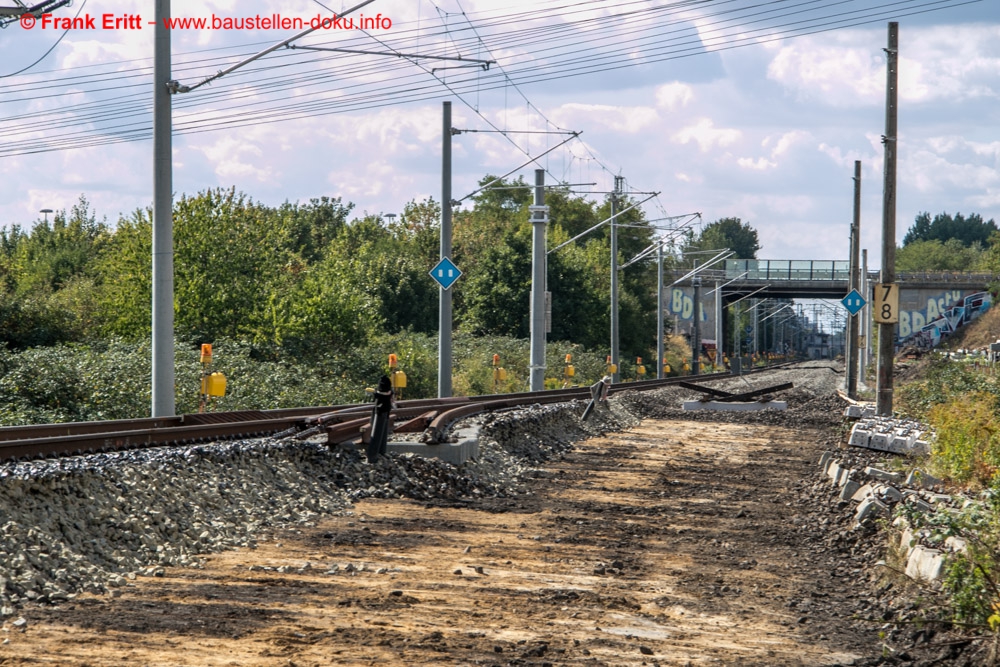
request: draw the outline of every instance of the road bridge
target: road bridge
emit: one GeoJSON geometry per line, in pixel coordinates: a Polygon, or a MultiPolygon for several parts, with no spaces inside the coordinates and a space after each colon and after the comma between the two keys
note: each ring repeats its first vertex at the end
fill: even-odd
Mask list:
{"type": "MultiPolygon", "coordinates": [[[[836,260],[729,260],[719,269],[707,269],[699,273],[702,284],[701,320],[707,327],[702,331],[713,332],[716,308],[714,288],[718,285],[726,284],[722,291],[722,307],[751,294],[758,298],[809,299],[840,299],[849,292],[849,262],[836,260]]],[[[992,302],[987,287],[994,277],[988,273],[948,272],[899,272],[896,277],[900,287],[900,321],[896,328],[897,344],[911,344],[927,347],[937,345],[940,339],[988,309],[992,302]]],[[[689,279],[672,286],[665,305],[666,313],[674,318],[680,332],[687,331],[694,316],[693,290],[689,279]]],[[[868,272],[871,284],[878,282],[878,272],[868,272]]],[[[676,278],[686,273],[678,270],[676,278]]],[[[865,296],[870,302],[872,294],[865,296]]]]}

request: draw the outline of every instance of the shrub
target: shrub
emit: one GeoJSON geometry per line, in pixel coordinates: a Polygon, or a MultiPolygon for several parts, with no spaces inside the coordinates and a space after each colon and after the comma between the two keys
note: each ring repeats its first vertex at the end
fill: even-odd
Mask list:
{"type": "Polygon", "coordinates": [[[947,402],[936,405],[928,411],[928,421],[937,434],[932,446],[932,465],[935,471],[957,482],[985,486],[991,483],[1000,467],[1000,421],[996,414],[997,400],[994,395],[983,392],[974,392],[957,397],[947,402]]]}

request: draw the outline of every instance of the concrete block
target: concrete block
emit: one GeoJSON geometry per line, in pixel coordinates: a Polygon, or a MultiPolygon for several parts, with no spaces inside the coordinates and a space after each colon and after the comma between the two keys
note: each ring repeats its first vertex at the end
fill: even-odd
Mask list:
{"type": "Polygon", "coordinates": [[[901,492],[892,486],[885,486],[880,494],[883,499],[889,502],[897,503],[902,501],[903,497],[901,492]]]}
{"type": "Polygon", "coordinates": [[[869,466],[864,469],[864,473],[870,477],[878,480],[895,484],[899,484],[903,482],[903,477],[901,473],[898,473],[885,471],[869,466]]]}
{"type": "Polygon", "coordinates": [[[824,474],[826,473],[829,464],[833,457],[833,453],[829,451],[824,451],[819,461],[819,465],[824,474]]]}
{"type": "Polygon", "coordinates": [[[907,502],[917,509],[925,513],[929,513],[934,511],[934,506],[920,498],[913,496],[907,497],[907,502]]]}
{"type": "Polygon", "coordinates": [[[856,523],[860,525],[878,517],[888,515],[889,509],[885,504],[873,497],[869,497],[861,502],[856,511],[855,518],[856,523]]]}
{"type": "Polygon", "coordinates": [[[949,504],[954,500],[951,496],[944,494],[939,494],[936,493],[928,495],[928,499],[932,504],[937,505],[945,505],[949,504]]]}
{"type": "Polygon", "coordinates": [[[914,454],[925,455],[930,453],[930,444],[925,440],[921,439],[917,439],[914,444],[911,450],[914,454]]]}
{"type": "Polygon", "coordinates": [[[411,453],[427,458],[439,458],[458,467],[468,460],[478,458],[479,452],[479,430],[477,426],[472,428],[455,430],[452,437],[458,441],[436,444],[429,444],[417,442],[387,442],[387,452],[391,454],[411,453]]]}
{"type": "Polygon", "coordinates": [[[866,484],[857,489],[856,492],[852,495],[851,500],[858,502],[860,502],[869,497],[873,495],[873,486],[869,484],[866,484]]]}
{"type": "Polygon", "coordinates": [[[901,531],[900,542],[900,548],[905,550],[906,557],[908,559],[916,545],[916,536],[910,527],[908,526],[901,531]]]}
{"type": "Polygon", "coordinates": [[[919,488],[930,489],[934,487],[943,485],[943,481],[918,469],[915,469],[908,474],[905,484],[909,486],[919,488]]]}
{"type": "Polygon", "coordinates": [[[933,582],[940,578],[943,569],[944,559],[940,551],[928,548],[921,545],[916,545],[911,552],[907,562],[906,573],[910,578],[929,582],[933,582]]]}
{"type": "Polygon", "coordinates": [[[838,484],[840,476],[842,469],[839,463],[840,462],[832,461],[829,465],[827,469],[827,475],[831,480],[834,484],[838,484]]]}
{"type": "Polygon", "coordinates": [[[787,409],[787,402],[783,401],[749,402],[684,401],[682,410],[689,411],[710,410],[714,411],[735,412],[758,411],[769,409],[783,411],[787,409]]]}
{"type": "Polygon", "coordinates": [[[849,445],[861,447],[869,447],[871,436],[871,431],[863,428],[861,423],[858,423],[852,428],[849,445]]]}
{"type": "Polygon", "coordinates": [[[945,541],[945,546],[953,552],[964,553],[967,551],[967,543],[964,539],[954,536],[950,536],[945,541]]]}
{"type": "Polygon", "coordinates": [[[870,448],[884,451],[890,451],[890,446],[892,442],[893,436],[891,433],[873,433],[870,440],[869,445],[870,448]]]}
{"type": "Polygon", "coordinates": [[[843,486],[839,497],[842,500],[851,500],[856,492],[861,488],[861,485],[856,481],[852,479],[848,479],[843,486]]]}
{"type": "Polygon", "coordinates": [[[844,416],[847,418],[852,418],[857,419],[862,417],[863,407],[859,405],[850,405],[845,408],[844,416]]]}
{"type": "Polygon", "coordinates": [[[862,411],[862,418],[872,418],[876,416],[876,408],[873,406],[865,406],[862,411]]]}

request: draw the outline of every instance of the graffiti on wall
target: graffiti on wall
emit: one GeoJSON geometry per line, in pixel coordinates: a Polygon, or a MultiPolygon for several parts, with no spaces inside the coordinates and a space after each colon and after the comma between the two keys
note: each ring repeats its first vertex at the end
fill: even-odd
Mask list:
{"type": "MultiPolygon", "coordinates": [[[[689,320],[693,319],[694,307],[694,301],[692,296],[682,289],[674,288],[671,292],[667,310],[671,313],[677,316],[682,320],[689,320]]],[[[703,305],[701,311],[701,321],[704,322],[708,321],[707,308],[703,305]]]]}
{"type": "Polygon", "coordinates": [[[919,310],[900,310],[898,333],[898,341],[903,344],[926,348],[937,346],[942,338],[954,332],[964,324],[978,317],[991,306],[991,295],[987,292],[978,292],[962,296],[961,290],[948,290],[935,297],[928,298],[925,307],[919,310]]]}

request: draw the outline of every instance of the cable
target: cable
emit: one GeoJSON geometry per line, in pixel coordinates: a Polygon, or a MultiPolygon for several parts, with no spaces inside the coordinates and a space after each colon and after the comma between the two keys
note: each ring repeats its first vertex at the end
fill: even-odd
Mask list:
{"type": "MultiPolygon", "coordinates": [[[[566,77],[608,71],[730,49],[881,21],[890,13],[912,15],[969,4],[980,0],[900,0],[849,11],[828,11],[844,3],[823,3],[815,13],[817,0],[771,0],[752,4],[731,0],[709,3],[688,1],[650,8],[646,2],[615,3],[612,16],[591,16],[586,13],[609,3],[596,0],[576,3],[543,3],[541,9],[503,13],[463,13],[466,25],[444,31],[403,28],[380,41],[397,51],[431,35],[446,41],[422,49],[430,54],[483,48],[491,55],[501,49],[512,54],[497,72],[466,73],[425,81],[426,69],[399,62],[357,57],[303,58],[304,54],[280,52],[190,98],[175,98],[178,135],[298,119],[439,99],[446,89],[482,117],[478,105],[467,102],[463,97],[566,77]],[[600,19],[618,26],[618,39],[608,44],[607,33],[595,31],[600,19]],[[691,20],[698,20],[706,34],[695,41],[691,20]],[[565,23],[547,22],[561,11],[565,13],[565,23]],[[694,15],[689,12],[700,7],[713,10],[694,15]],[[471,26],[472,16],[485,17],[471,26]],[[320,69],[334,63],[336,70],[320,69]],[[510,29],[522,22],[524,29],[510,29]]],[[[8,105],[64,96],[67,84],[94,99],[42,111],[6,114],[0,119],[0,156],[140,140],[151,136],[149,89],[152,68],[144,65],[119,72],[109,72],[107,66],[73,68],[93,74],[0,86],[0,103],[8,105]]],[[[235,49],[199,51],[182,57],[174,71],[192,78],[232,60],[235,49]]],[[[582,150],[609,175],[615,175],[584,141],[582,150]]],[[[552,127],[557,127],[519,89],[522,99],[552,127]]],[[[366,38],[358,35],[337,44],[359,44],[366,38]]]]}
{"type": "MultiPolygon", "coordinates": [[[[51,47],[35,61],[26,67],[13,73],[5,75],[0,75],[0,79],[12,77],[27,71],[36,65],[49,55],[68,33],[69,29],[68,26],[51,47]]],[[[74,20],[79,16],[86,4],[87,0],[83,0],[74,20]]]]}

